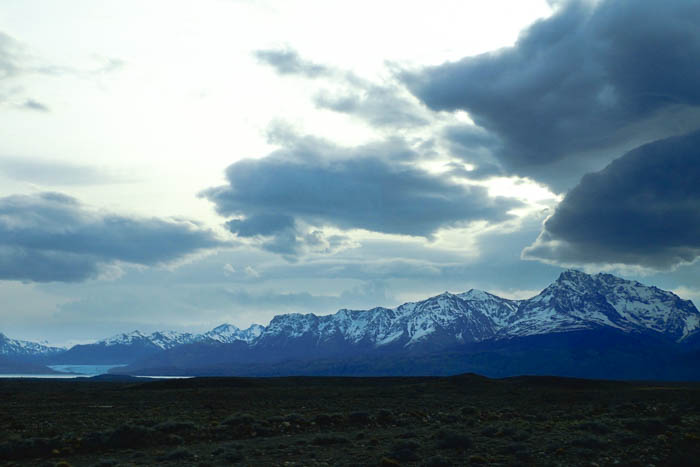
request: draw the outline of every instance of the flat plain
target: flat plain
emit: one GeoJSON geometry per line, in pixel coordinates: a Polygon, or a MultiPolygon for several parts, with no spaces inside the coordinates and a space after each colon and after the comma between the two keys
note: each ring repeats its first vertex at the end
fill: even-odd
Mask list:
{"type": "Polygon", "coordinates": [[[488,379],[474,374],[440,378],[334,378],[330,377],[256,378],[204,378],[147,381],[125,379],[120,381],[15,379],[0,379],[0,465],[65,466],[170,465],[216,466],[222,465],[289,466],[382,465],[386,466],[513,465],[651,466],[696,465],[700,462],[700,383],[615,382],[547,377],[488,379]]]}

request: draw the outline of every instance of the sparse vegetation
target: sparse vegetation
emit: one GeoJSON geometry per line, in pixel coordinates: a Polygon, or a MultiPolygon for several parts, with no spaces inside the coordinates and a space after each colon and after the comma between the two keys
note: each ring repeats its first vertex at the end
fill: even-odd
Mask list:
{"type": "Polygon", "coordinates": [[[446,449],[467,450],[471,448],[473,444],[471,437],[465,434],[442,430],[437,433],[436,437],[438,440],[437,447],[440,449],[446,449]]]}
{"type": "Polygon", "coordinates": [[[350,442],[350,440],[343,436],[335,435],[329,434],[331,435],[321,435],[317,436],[312,440],[312,444],[319,446],[325,446],[342,444],[346,444],[350,442]]]}
{"type": "Polygon", "coordinates": [[[395,443],[390,450],[389,457],[403,462],[410,461],[415,461],[421,459],[417,453],[420,446],[417,442],[412,440],[408,441],[402,440],[395,443]]]}
{"type": "Polygon", "coordinates": [[[227,385],[225,380],[195,380],[151,383],[38,381],[0,380],[0,464],[23,466],[56,465],[62,461],[72,466],[153,465],[297,465],[368,465],[438,467],[457,465],[692,465],[700,455],[700,384],[666,384],[662,387],[640,384],[533,378],[498,380],[464,376],[439,379],[363,379],[311,378],[248,380],[245,385],[227,385]]]}

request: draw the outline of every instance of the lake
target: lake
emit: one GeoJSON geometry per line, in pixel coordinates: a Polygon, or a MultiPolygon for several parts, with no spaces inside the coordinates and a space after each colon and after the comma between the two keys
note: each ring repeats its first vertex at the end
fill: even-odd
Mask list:
{"type": "Polygon", "coordinates": [[[49,368],[56,371],[67,373],[75,373],[79,376],[95,376],[108,373],[110,369],[127,366],[127,364],[96,365],[80,365],[65,364],[61,365],[49,365],[49,368]]]}
{"type": "Polygon", "coordinates": [[[66,373],[64,374],[0,374],[0,378],[39,378],[62,379],[67,379],[79,377],[91,377],[107,373],[112,368],[127,366],[124,364],[98,365],[79,365],[65,364],[63,365],[48,365],[52,370],[66,373]]]}
{"type": "MultiPolygon", "coordinates": [[[[82,377],[92,377],[108,373],[109,369],[126,366],[126,364],[96,365],[81,365],[65,364],[63,365],[48,365],[53,370],[65,373],[63,374],[4,374],[0,373],[0,378],[36,378],[59,379],[68,379],[82,377]]],[[[191,378],[191,376],[142,376],[143,378],[158,379],[182,379],[191,378]]]]}

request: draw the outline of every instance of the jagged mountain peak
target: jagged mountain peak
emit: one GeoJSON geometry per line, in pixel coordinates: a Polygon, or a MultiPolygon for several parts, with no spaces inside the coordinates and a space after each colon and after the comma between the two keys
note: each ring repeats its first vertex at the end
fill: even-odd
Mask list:
{"type": "Polygon", "coordinates": [[[8,338],[5,334],[0,333],[0,355],[50,355],[65,351],[66,349],[62,347],[51,346],[45,343],[39,343],[8,338]]]}
{"type": "Polygon", "coordinates": [[[215,333],[224,332],[231,332],[240,331],[240,328],[232,324],[226,323],[224,323],[212,329],[210,332],[217,332],[215,333]]]}
{"type": "Polygon", "coordinates": [[[638,287],[656,290],[661,290],[654,286],[648,286],[637,281],[625,279],[606,272],[601,272],[594,274],[590,274],[574,269],[567,269],[561,273],[555,282],[551,284],[548,288],[555,287],[568,287],[574,290],[584,290],[585,288],[594,289],[606,288],[615,285],[624,285],[628,287],[638,287]]]}
{"type": "Polygon", "coordinates": [[[594,286],[598,281],[598,276],[589,274],[575,269],[568,269],[562,272],[561,272],[557,279],[544,290],[549,290],[563,288],[575,291],[583,291],[594,286]]]}
{"type": "Polygon", "coordinates": [[[566,280],[574,280],[587,279],[593,276],[577,269],[570,268],[565,270],[561,272],[557,280],[557,281],[566,280]]]}
{"type": "Polygon", "coordinates": [[[113,345],[128,343],[132,342],[135,340],[141,340],[146,339],[146,336],[138,330],[134,330],[130,332],[116,334],[105,339],[99,340],[96,344],[113,345]]]}
{"type": "Polygon", "coordinates": [[[536,296],[524,302],[513,319],[512,323],[514,335],[529,335],[547,332],[561,332],[602,327],[610,327],[626,332],[653,332],[680,341],[700,328],[700,314],[692,303],[681,299],[671,292],[652,286],[647,286],[637,281],[624,279],[607,273],[591,275],[575,270],[568,270],[561,273],[558,279],[536,296]]]}
{"type": "Polygon", "coordinates": [[[265,328],[258,324],[253,324],[248,328],[243,330],[232,324],[225,323],[216,327],[210,331],[200,336],[198,340],[209,339],[224,343],[230,343],[236,341],[243,341],[249,343],[258,338],[265,328]]]}
{"type": "Polygon", "coordinates": [[[692,303],[680,300],[672,293],[604,273],[592,275],[573,269],[562,272],[557,280],[536,296],[526,300],[509,300],[475,288],[459,294],[445,292],[420,301],[405,303],[395,308],[377,308],[369,310],[351,310],[343,309],[332,315],[299,314],[277,315],[261,335],[261,340],[272,337],[278,340],[283,335],[285,339],[312,338],[320,343],[341,337],[352,343],[362,342],[376,346],[395,345],[411,346],[418,344],[442,345],[447,342],[457,343],[476,342],[484,340],[609,327],[626,332],[655,332],[679,340],[700,328],[700,316],[692,303]]]}
{"type": "Polygon", "coordinates": [[[189,333],[174,331],[157,331],[150,334],[146,334],[138,330],[125,333],[121,333],[99,341],[95,344],[109,347],[119,345],[126,346],[137,345],[154,346],[163,349],[171,348],[177,345],[193,342],[195,336],[189,333]]]}
{"type": "Polygon", "coordinates": [[[485,291],[478,289],[471,288],[467,291],[457,295],[458,297],[464,300],[483,300],[500,299],[502,298],[495,295],[485,291]]]}
{"type": "MultiPolygon", "coordinates": [[[[284,351],[298,345],[306,349],[336,349],[411,348],[432,349],[492,340],[605,328],[626,333],[652,333],[678,342],[700,332],[700,313],[690,301],[682,300],[673,293],[605,273],[591,275],[577,270],[566,270],[551,284],[536,296],[525,300],[510,300],[475,288],[462,293],[445,292],[420,301],[408,302],[393,308],[378,307],[366,310],[342,309],[333,314],[322,315],[294,313],[275,316],[267,326],[255,324],[244,330],[227,322],[199,335],[170,331],[162,331],[146,334],[137,330],[120,334],[98,342],[98,346],[132,346],[154,351],[191,343],[215,343],[245,345],[251,349],[284,351]]],[[[0,346],[6,338],[0,333],[0,346]]]]}

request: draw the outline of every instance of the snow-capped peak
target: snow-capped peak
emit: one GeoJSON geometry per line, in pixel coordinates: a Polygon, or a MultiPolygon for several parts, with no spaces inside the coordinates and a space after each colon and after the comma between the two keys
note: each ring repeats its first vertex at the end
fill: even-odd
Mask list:
{"type": "MultiPolygon", "coordinates": [[[[673,293],[603,273],[591,275],[575,270],[568,270],[561,273],[558,279],[533,298],[522,300],[509,300],[484,291],[472,289],[460,294],[445,292],[421,301],[409,302],[394,308],[379,307],[367,310],[342,309],[334,314],[321,316],[295,313],[275,316],[267,327],[255,324],[243,330],[232,324],[222,324],[200,335],[171,331],[163,331],[146,334],[136,331],[116,335],[96,343],[103,346],[130,345],[167,349],[184,344],[213,342],[246,344],[252,348],[292,346],[303,342],[303,346],[320,346],[364,348],[426,346],[432,349],[490,340],[605,328],[610,328],[629,333],[653,333],[677,341],[700,332],[700,313],[690,301],[683,300],[673,293]]],[[[61,350],[34,343],[10,340],[0,333],[0,353],[16,352],[47,353],[61,350]]]]}
{"type": "Polygon", "coordinates": [[[22,355],[26,356],[33,355],[49,355],[64,351],[66,349],[62,347],[56,347],[50,346],[44,343],[39,343],[21,340],[11,339],[0,332],[0,355],[22,355]]]}
{"type": "Polygon", "coordinates": [[[119,345],[128,345],[133,343],[136,341],[142,341],[147,340],[146,336],[138,330],[136,330],[126,333],[121,333],[99,341],[95,344],[101,344],[106,346],[119,345]]]}
{"type": "Polygon", "coordinates": [[[193,342],[196,336],[190,333],[186,333],[174,331],[157,331],[147,335],[137,330],[127,333],[122,333],[97,342],[96,344],[105,346],[142,344],[143,345],[152,345],[164,349],[168,349],[178,345],[189,343],[193,342]]]}
{"type": "Polygon", "coordinates": [[[236,326],[231,324],[223,324],[216,327],[202,336],[202,337],[224,343],[230,343],[236,341],[243,341],[249,343],[255,340],[261,335],[265,328],[258,324],[252,324],[249,328],[242,330],[236,326]]]}
{"type": "Polygon", "coordinates": [[[193,342],[195,340],[196,336],[190,333],[186,333],[174,331],[163,331],[159,332],[155,332],[148,336],[150,342],[163,349],[171,348],[177,345],[185,344],[193,342]]]}
{"type": "Polygon", "coordinates": [[[567,270],[553,283],[536,296],[523,302],[511,323],[510,333],[514,335],[527,335],[588,329],[604,326],[618,329],[627,332],[656,332],[680,341],[700,328],[700,314],[692,303],[681,299],[671,292],[664,291],[655,287],[648,287],[636,281],[630,281],[605,273],[590,275],[574,270],[567,270]]]}
{"type": "Polygon", "coordinates": [[[335,314],[323,316],[294,314],[276,316],[255,343],[272,339],[277,342],[299,339],[310,339],[318,343],[343,341],[353,345],[362,343],[378,347],[389,345],[411,346],[420,344],[441,345],[452,345],[469,342],[609,327],[626,332],[655,332],[679,341],[696,331],[700,333],[700,314],[691,302],[681,300],[672,293],[604,273],[592,275],[576,270],[568,270],[561,273],[558,279],[536,296],[526,300],[508,300],[475,288],[460,294],[445,292],[422,301],[405,303],[393,309],[381,308],[363,311],[342,309],[335,314]]]}
{"type": "Polygon", "coordinates": [[[482,290],[474,289],[473,288],[465,292],[457,295],[464,300],[474,300],[472,301],[484,300],[499,299],[501,298],[489,293],[482,290]]]}

